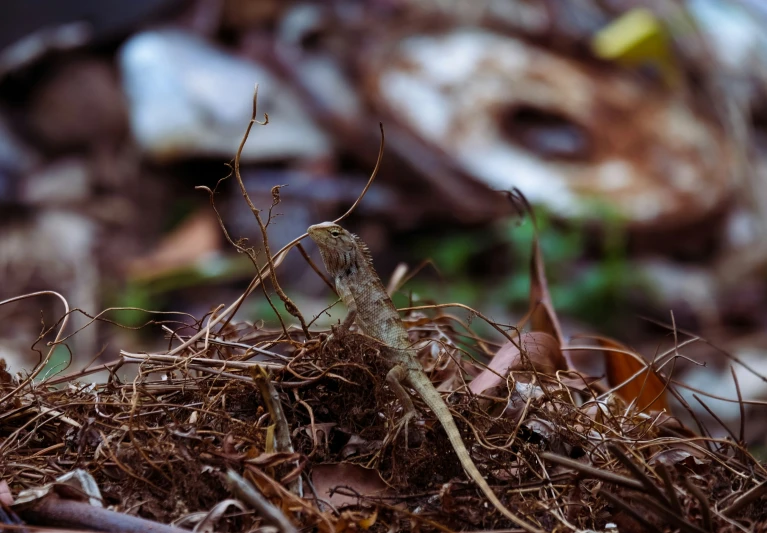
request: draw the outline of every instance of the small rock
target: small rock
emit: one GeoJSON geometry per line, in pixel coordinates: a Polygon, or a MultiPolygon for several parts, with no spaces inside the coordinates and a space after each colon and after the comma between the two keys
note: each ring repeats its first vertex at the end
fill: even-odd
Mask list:
{"type": "Polygon", "coordinates": [[[242,162],[302,157],[317,157],[326,155],[330,149],[330,141],[304,112],[297,96],[262,66],[233,56],[194,36],[178,30],[159,30],[138,34],[125,43],[119,53],[119,61],[126,92],[129,100],[133,132],[140,146],[149,156],[161,161],[203,156],[232,158],[235,154],[251,115],[254,85],[259,84],[259,120],[263,120],[263,112],[269,113],[270,123],[266,128],[255,126],[242,153],[242,162]]]}

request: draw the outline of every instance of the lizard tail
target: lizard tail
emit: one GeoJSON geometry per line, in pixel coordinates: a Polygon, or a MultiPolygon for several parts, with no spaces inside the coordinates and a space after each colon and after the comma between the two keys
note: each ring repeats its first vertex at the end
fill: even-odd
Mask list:
{"type": "Polygon", "coordinates": [[[442,425],[462,466],[468,475],[478,486],[494,507],[510,520],[529,533],[545,533],[528,523],[510,511],[502,504],[483,477],[472,460],[451,414],[446,404],[439,393],[429,380],[421,381],[411,380],[410,384],[431,410],[442,425]]]}

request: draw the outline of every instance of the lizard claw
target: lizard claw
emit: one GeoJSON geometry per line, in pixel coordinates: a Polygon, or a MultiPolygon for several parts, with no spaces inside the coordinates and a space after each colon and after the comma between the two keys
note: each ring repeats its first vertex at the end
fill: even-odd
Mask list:
{"type": "MultiPolygon", "coordinates": [[[[405,448],[409,448],[409,443],[410,431],[409,427],[410,421],[416,417],[417,413],[414,411],[407,411],[397,424],[392,440],[396,440],[400,432],[404,429],[405,444],[405,448]]],[[[420,445],[423,439],[423,437],[419,431],[415,431],[414,434],[415,439],[414,440],[416,445],[420,445]]]]}

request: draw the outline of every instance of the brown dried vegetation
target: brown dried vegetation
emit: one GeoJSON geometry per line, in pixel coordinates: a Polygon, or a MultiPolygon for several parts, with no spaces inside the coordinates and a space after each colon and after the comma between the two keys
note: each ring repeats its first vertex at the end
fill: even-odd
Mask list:
{"type": "MultiPolygon", "coordinates": [[[[331,337],[311,326],[278,286],[275,271],[289,247],[269,257],[237,243],[261,270],[239,300],[192,325],[165,322],[170,347],[165,353],[139,354],[124,350],[119,360],[99,366],[113,372],[105,384],[81,382],[94,368],[40,381],[18,381],[4,370],[0,371],[0,474],[10,487],[0,493],[3,508],[24,489],[40,487],[77,468],[89,472],[99,487],[104,505],[117,512],[204,531],[250,531],[267,524],[281,530],[463,530],[498,529],[510,526],[466,479],[441,427],[416,398],[424,423],[398,432],[400,406],[385,384],[386,367],[375,342],[357,333],[331,337]],[[246,297],[264,285],[267,279],[302,327],[267,328],[230,319],[246,297]],[[122,381],[117,370],[126,365],[138,369],[133,381],[122,381]]],[[[717,439],[691,431],[664,410],[671,395],[681,401],[669,374],[681,342],[648,366],[640,357],[610,340],[585,346],[565,345],[545,283],[538,244],[534,244],[530,332],[493,323],[472,309],[468,318],[488,321],[499,333],[495,341],[475,336],[461,304],[404,309],[405,318],[425,369],[445,396],[475,462],[506,506],[547,531],[603,530],[615,526],[620,531],[767,531],[767,469],[749,453],[741,439],[717,439]],[[563,354],[580,348],[611,359],[607,385],[572,368],[563,354]]],[[[41,507],[12,507],[25,521],[46,524],[41,507]]],[[[269,250],[266,232],[270,218],[251,205],[269,250]]],[[[98,529],[84,514],[80,529],[98,529]]],[[[48,525],[62,525],[49,516],[48,525]]]]}

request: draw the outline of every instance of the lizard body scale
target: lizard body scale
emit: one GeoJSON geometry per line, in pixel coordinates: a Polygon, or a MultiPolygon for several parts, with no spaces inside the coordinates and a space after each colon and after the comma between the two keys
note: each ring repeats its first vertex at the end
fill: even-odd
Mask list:
{"type": "Polygon", "coordinates": [[[526,522],[506,508],[500,501],[484,479],[471,458],[447,405],[424,371],[410,343],[407,330],[398,312],[374,268],[366,245],[357,237],[334,223],[326,222],[308,227],[308,234],[318,246],[327,271],[333,279],[338,292],[349,312],[342,326],[347,329],[355,321],[361,331],[384,345],[384,356],[392,367],[387,376],[387,382],[403,406],[405,413],[403,420],[405,424],[417,414],[403,383],[415,390],[440,422],[463,468],[490,501],[502,514],[529,533],[543,533],[539,529],[526,522]]]}

